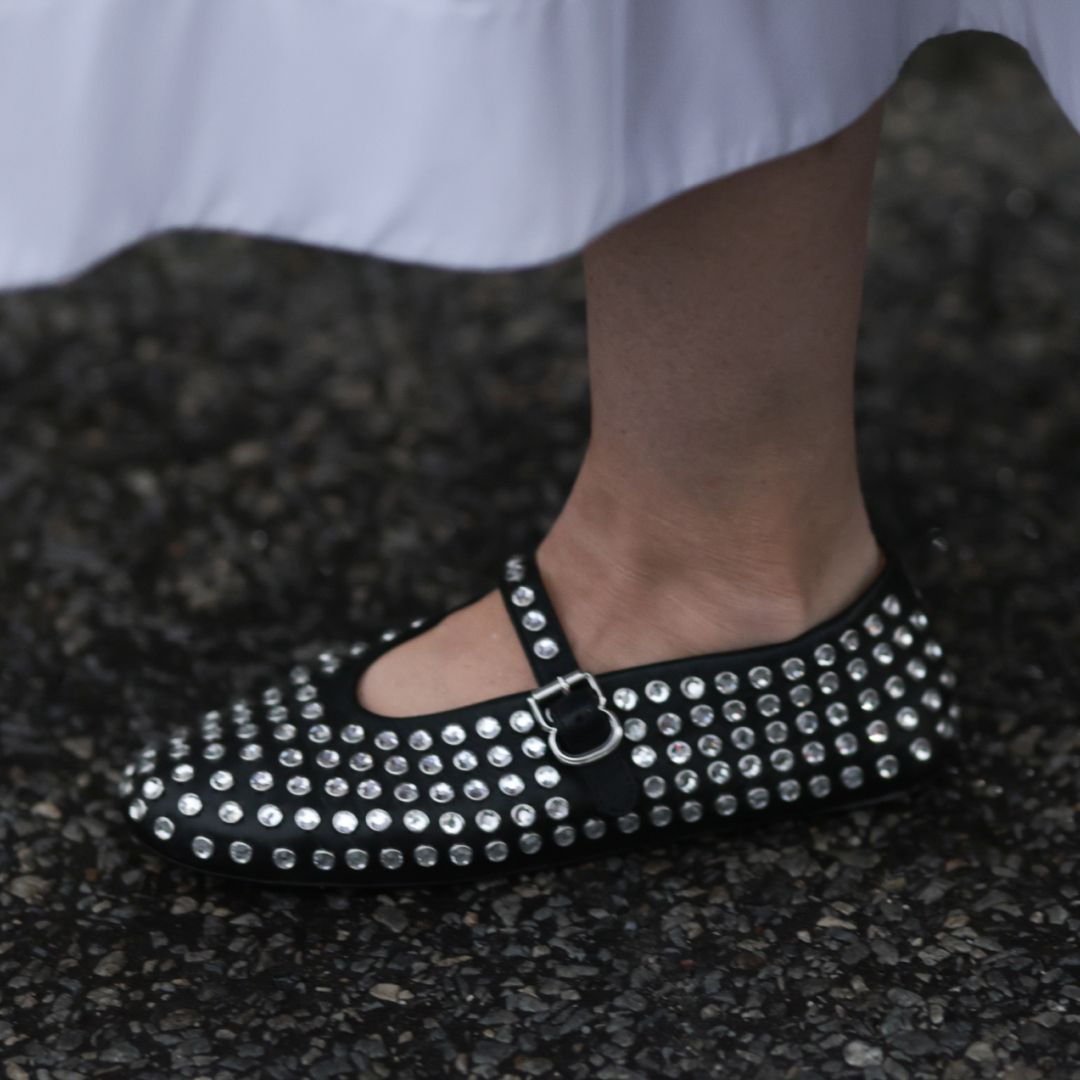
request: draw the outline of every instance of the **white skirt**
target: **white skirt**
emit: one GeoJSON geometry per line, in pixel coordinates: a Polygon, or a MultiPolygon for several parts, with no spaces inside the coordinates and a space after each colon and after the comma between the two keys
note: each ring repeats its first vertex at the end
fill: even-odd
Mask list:
{"type": "Polygon", "coordinates": [[[811,144],[850,123],[889,87],[910,51],[926,38],[965,28],[999,31],[1027,47],[1073,124],[1080,122],[1080,0],[0,0],[0,289],[64,280],[127,244],[158,231],[189,227],[236,230],[446,267],[485,269],[525,267],[572,253],[617,222],[690,187],[811,144]]]}

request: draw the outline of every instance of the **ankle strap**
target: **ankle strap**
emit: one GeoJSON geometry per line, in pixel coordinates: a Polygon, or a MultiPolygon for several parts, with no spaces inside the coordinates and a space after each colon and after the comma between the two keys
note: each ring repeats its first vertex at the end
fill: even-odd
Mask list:
{"type": "Polygon", "coordinates": [[[638,797],[638,786],[626,758],[618,750],[623,734],[622,727],[593,676],[579,667],[544,586],[534,556],[514,555],[505,561],[499,590],[539,686],[528,698],[537,723],[547,734],[549,748],[560,763],[580,769],[598,809],[607,814],[624,814],[634,807],[638,797]]]}
{"type": "Polygon", "coordinates": [[[578,665],[542,580],[534,556],[517,554],[508,558],[504,564],[500,590],[510,618],[538,683],[542,687],[557,680],[559,676],[566,675],[578,670],[578,665]]]}

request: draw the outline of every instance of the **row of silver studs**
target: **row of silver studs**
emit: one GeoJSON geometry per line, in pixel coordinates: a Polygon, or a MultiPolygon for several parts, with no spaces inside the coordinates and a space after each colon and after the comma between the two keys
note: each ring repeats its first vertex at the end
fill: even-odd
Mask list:
{"type": "MultiPolygon", "coordinates": [[[[533,606],[536,600],[536,592],[530,587],[520,583],[510,592],[510,598],[513,605],[524,610],[520,617],[520,625],[530,634],[540,635],[547,625],[547,619],[543,612],[533,606]]],[[[532,652],[542,660],[553,660],[560,652],[557,642],[548,635],[536,637],[531,644],[532,652]]],[[[508,580],[521,580],[519,576],[508,580]]],[[[508,562],[508,568],[512,565],[508,562]]]]}
{"type": "MultiPolygon", "coordinates": [[[[343,864],[350,870],[360,871],[369,867],[371,856],[366,848],[348,848],[342,855],[343,864]]],[[[279,870],[292,870],[300,863],[296,850],[286,847],[274,847],[271,853],[271,861],[279,870]]],[[[377,851],[377,861],[386,869],[395,870],[405,866],[406,856],[402,849],[390,847],[377,851]]],[[[412,857],[417,865],[425,868],[437,865],[441,852],[432,845],[422,844],[412,849],[412,857]]],[[[481,852],[491,863],[501,863],[509,857],[510,847],[504,840],[491,840],[484,844],[481,852]]],[[[447,858],[455,866],[467,866],[473,862],[475,853],[472,845],[461,843],[449,846],[447,858]]],[[[232,841],[227,848],[229,858],[240,866],[249,863],[254,855],[253,846],[243,841],[232,841]]],[[[315,869],[326,871],[334,869],[338,861],[338,853],[319,847],[311,853],[311,862],[315,869]]],[[[198,858],[205,860],[213,856],[217,845],[211,837],[197,835],[191,842],[192,853],[198,858]]],[[[543,846],[543,837],[537,832],[526,832],[518,838],[518,847],[523,853],[536,854],[543,846]]],[[[567,846],[575,841],[580,833],[573,826],[562,825],[553,830],[552,839],[557,846],[567,846]]],[[[606,825],[598,819],[590,819],[579,831],[589,839],[598,839],[606,833],[606,825]]]]}

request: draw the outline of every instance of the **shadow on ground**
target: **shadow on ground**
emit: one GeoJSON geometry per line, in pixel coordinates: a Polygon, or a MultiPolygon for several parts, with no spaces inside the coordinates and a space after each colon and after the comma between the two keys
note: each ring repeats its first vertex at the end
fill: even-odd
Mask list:
{"type": "Polygon", "coordinates": [[[199,879],[133,852],[111,794],[119,768],[141,737],[226,700],[288,662],[297,644],[333,642],[463,599],[486,585],[503,554],[537,540],[569,486],[587,434],[581,279],[573,263],[515,275],[464,276],[230,236],[178,235],[148,241],[62,288],[0,297],[0,720],[4,746],[0,816],[0,1049],[7,1077],[681,1077],[1059,1077],[1080,1075],[1080,971],[1076,812],[1080,791],[1080,437],[1080,141],[1018,53],[984,39],[972,46],[941,41],[920,52],[892,95],[878,183],[861,350],[859,401],[865,488],[904,554],[961,666],[968,767],[953,785],[905,805],[446,893],[383,896],[246,890],[199,879]]]}

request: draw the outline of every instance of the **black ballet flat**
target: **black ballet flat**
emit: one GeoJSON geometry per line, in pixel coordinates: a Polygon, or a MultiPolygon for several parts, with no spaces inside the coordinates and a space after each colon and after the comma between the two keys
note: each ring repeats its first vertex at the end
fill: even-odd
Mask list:
{"type": "Polygon", "coordinates": [[[865,592],[842,612],[794,639],[778,644],[662,662],[593,675],[577,665],[531,557],[515,556],[506,562],[500,590],[538,682],[538,688],[447,711],[406,718],[381,717],[357,704],[356,688],[362,672],[377,656],[431,625],[419,619],[404,632],[387,631],[372,648],[362,644],[290,671],[287,686],[205,715],[198,726],[138,755],[121,784],[126,813],[138,837],[160,855],[195,868],[250,881],[293,885],[420,886],[464,881],[653,846],[708,829],[739,829],[764,820],[870,803],[900,793],[933,774],[952,757],[956,744],[955,675],[932,633],[920,596],[896,556],[887,552],[885,567],[865,592]]]}

